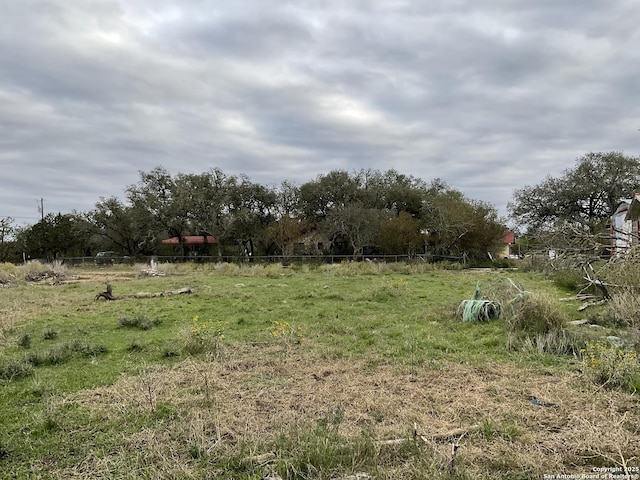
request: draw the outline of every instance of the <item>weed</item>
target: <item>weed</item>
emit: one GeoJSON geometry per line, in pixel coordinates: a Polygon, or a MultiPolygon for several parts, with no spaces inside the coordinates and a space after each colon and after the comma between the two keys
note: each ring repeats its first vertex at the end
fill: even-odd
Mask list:
{"type": "Polygon", "coordinates": [[[591,341],[586,343],[585,349],[580,350],[583,356],[582,360],[583,372],[594,380],[597,384],[611,388],[620,388],[624,390],[635,391],[636,385],[640,376],[640,364],[638,358],[638,354],[634,351],[627,351],[621,346],[601,341],[591,341]]]}
{"type": "Polygon", "coordinates": [[[132,340],[126,348],[127,351],[132,352],[140,352],[144,350],[144,345],[142,341],[138,340],[132,340]]]}
{"type": "Polygon", "coordinates": [[[481,425],[481,429],[482,433],[487,440],[491,441],[494,437],[496,435],[497,427],[494,422],[488,419],[484,419],[481,425]]]}
{"type": "Polygon", "coordinates": [[[30,348],[31,344],[31,337],[29,334],[25,334],[18,340],[18,345],[26,349],[30,348]]]}
{"type": "Polygon", "coordinates": [[[102,344],[93,345],[89,343],[76,340],[70,345],[70,349],[74,352],[78,353],[85,357],[94,357],[109,352],[106,346],[102,344]]]}
{"type": "Polygon", "coordinates": [[[92,357],[106,353],[108,349],[103,345],[93,345],[76,339],[74,342],[57,344],[45,351],[36,350],[31,352],[27,355],[26,360],[34,367],[49,365],[55,365],[62,364],[68,361],[77,353],[85,357],[92,357]]]}
{"type": "Polygon", "coordinates": [[[213,353],[216,357],[221,354],[224,338],[224,322],[220,321],[202,320],[197,315],[193,317],[192,322],[185,333],[184,348],[187,353],[194,355],[206,352],[213,353]]]}
{"type": "Polygon", "coordinates": [[[566,316],[560,307],[551,296],[539,293],[531,293],[508,278],[507,283],[491,284],[485,289],[487,293],[481,294],[479,281],[477,284],[473,299],[463,301],[458,308],[457,315],[467,321],[487,321],[493,318],[505,318],[507,329],[507,349],[530,351],[541,353],[566,354],[576,354],[581,345],[580,340],[564,328],[567,321],[566,316]]]}
{"type": "Polygon", "coordinates": [[[40,364],[49,365],[54,365],[61,364],[69,360],[72,355],[72,351],[69,347],[69,345],[63,343],[63,344],[54,345],[52,348],[45,352],[43,356],[39,358],[40,364]]]}
{"type": "Polygon", "coordinates": [[[150,330],[153,326],[157,326],[162,323],[161,319],[150,320],[148,317],[141,315],[140,316],[130,317],[121,317],[118,321],[120,327],[125,328],[136,328],[142,330],[150,330]]]}
{"type": "Polygon", "coordinates": [[[24,377],[30,375],[33,371],[33,366],[30,362],[26,360],[11,359],[6,361],[2,364],[0,364],[0,379],[12,381],[14,379],[24,377]]]}
{"type": "Polygon", "coordinates": [[[46,327],[43,331],[43,338],[46,340],[51,340],[57,338],[58,334],[58,332],[50,327],[46,327]]]}
{"type": "Polygon", "coordinates": [[[272,322],[272,325],[269,330],[271,336],[277,340],[283,346],[283,352],[287,352],[290,347],[294,344],[299,344],[302,338],[301,332],[299,328],[293,326],[288,322],[281,322],[276,320],[272,322]]]}
{"type": "Polygon", "coordinates": [[[403,279],[387,280],[386,278],[385,281],[375,287],[371,293],[367,293],[368,298],[379,302],[383,302],[394,299],[402,295],[407,290],[408,282],[403,279]]]}
{"type": "Polygon", "coordinates": [[[180,355],[180,348],[174,343],[176,342],[168,341],[170,342],[166,342],[162,349],[162,357],[166,358],[170,358],[179,357],[180,355]]]}

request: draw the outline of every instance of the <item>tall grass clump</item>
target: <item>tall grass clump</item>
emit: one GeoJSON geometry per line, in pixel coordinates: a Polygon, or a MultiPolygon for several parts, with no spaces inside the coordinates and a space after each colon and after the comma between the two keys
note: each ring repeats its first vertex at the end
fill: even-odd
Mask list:
{"type": "Polygon", "coordinates": [[[509,331],[520,331],[532,334],[547,333],[551,331],[563,329],[566,325],[567,321],[567,317],[557,303],[550,295],[542,293],[530,293],[527,297],[519,301],[514,302],[510,305],[511,309],[511,313],[506,315],[507,326],[509,331]]]}
{"type": "Polygon", "coordinates": [[[9,284],[16,281],[17,277],[17,270],[14,264],[6,262],[0,264],[0,285],[5,284],[9,284]]]}
{"type": "Polygon", "coordinates": [[[121,317],[118,321],[119,326],[123,328],[133,328],[141,330],[150,330],[153,326],[157,326],[161,324],[163,320],[159,319],[150,320],[147,316],[142,315],[131,317],[121,317]]]}
{"type": "Polygon", "coordinates": [[[58,260],[56,260],[51,263],[42,263],[38,261],[30,261],[17,267],[16,266],[17,277],[22,280],[29,281],[35,281],[47,278],[65,278],[68,274],[68,267],[58,260]]]}
{"type": "Polygon", "coordinates": [[[615,326],[636,328],[640,326],[640,294],[636,288],[626,287],[625,288],[617,289],[612,296],[606,307],[606,316],[615,326]]]}
{"type": "Polygon", "coordinates": [[[526,295],[511,302],[505,310],[505,320],[507,328],[507,347],[511,350],[522,350],[540,353],[561,354],[577,354],[582,344],[580,338],[573,333],[566,329],[568,318],[554,298],[547,294],[530,292],[526,295]]]}
{"type": "Polygon", "coordinates": [[[27,359],[11,359],[0,364],[0,379],[8,381],[30,375],[33,371],[33,366],[27,359]]]}
{"type": "Polygon", "coordinates": [[[213,265],[213,272],[220,275],[229,276],[236,276],[240,275],[241,267],[237,264],[224,262],[220,262],[213,265]]]}

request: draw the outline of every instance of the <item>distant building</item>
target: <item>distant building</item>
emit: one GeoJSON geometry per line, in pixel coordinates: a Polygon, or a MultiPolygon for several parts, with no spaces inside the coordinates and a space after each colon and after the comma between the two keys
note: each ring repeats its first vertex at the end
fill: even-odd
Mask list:
{"type": "Polygon", "coordinates": [[[518,257],[517,252],[513,252],[513,245],[515,245],[515,232],[509,231],[504,233],[503,238],[503,243],[500,249],[499,254],[499,258],[507,259],[508,258],[514,258],[518,257]]]}
{"type": "Polygon", "coordinates": [[[192,235],[194,236],[174,237],[167,238],[161,241],[162,245],[173,246],[183,255],[192,256],[211,255],[210,248],[213,245],[217,244],[217,240],[212,235],[192,235]]]}
{"type": "Polygon", "coordinates": [[[632,247],[639,244],[640,204],[640,192],[637,192],[633,199],[625,199],[620,202],[611,218],[611,252],[612,256],[623,256],[632,247]]]}

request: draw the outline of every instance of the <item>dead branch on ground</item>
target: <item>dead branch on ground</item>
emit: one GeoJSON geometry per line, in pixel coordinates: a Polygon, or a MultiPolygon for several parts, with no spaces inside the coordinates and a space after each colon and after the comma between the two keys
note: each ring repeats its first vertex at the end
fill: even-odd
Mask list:
{"type": "Polygon", "coordinates": [[[191,294],[196,291],[194,288],[186,287],[176,290],[172,290],[161,292],[141,292],[133,294],[128,294],[114,297],[111,285],[107,281],[107,291],[98,293],[95,298],[94,301],[104,298],[109,301],[130,298],[150,298],[163,297],[175,295],[191,294]]]}

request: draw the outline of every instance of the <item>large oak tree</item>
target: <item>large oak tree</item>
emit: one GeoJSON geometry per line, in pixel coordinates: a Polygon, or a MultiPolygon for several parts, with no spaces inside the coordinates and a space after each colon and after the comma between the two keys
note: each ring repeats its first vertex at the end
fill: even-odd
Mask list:
{"type": "Polygon", "coordinates": [[[618,151],[599,153],[588,153],[577,159],[574,167],[564,171],[561,177],[548,176],[537,185],[524,187],[514,192],[513,200],[508,206],[510,217],[523,227],[534,231],[539,230],[546,231],[568,226],[581,229],[592,234],[601,232],[620,201],[625,198],[631,198],[640,186],[640,159],[626,156],[618,151]]]}

